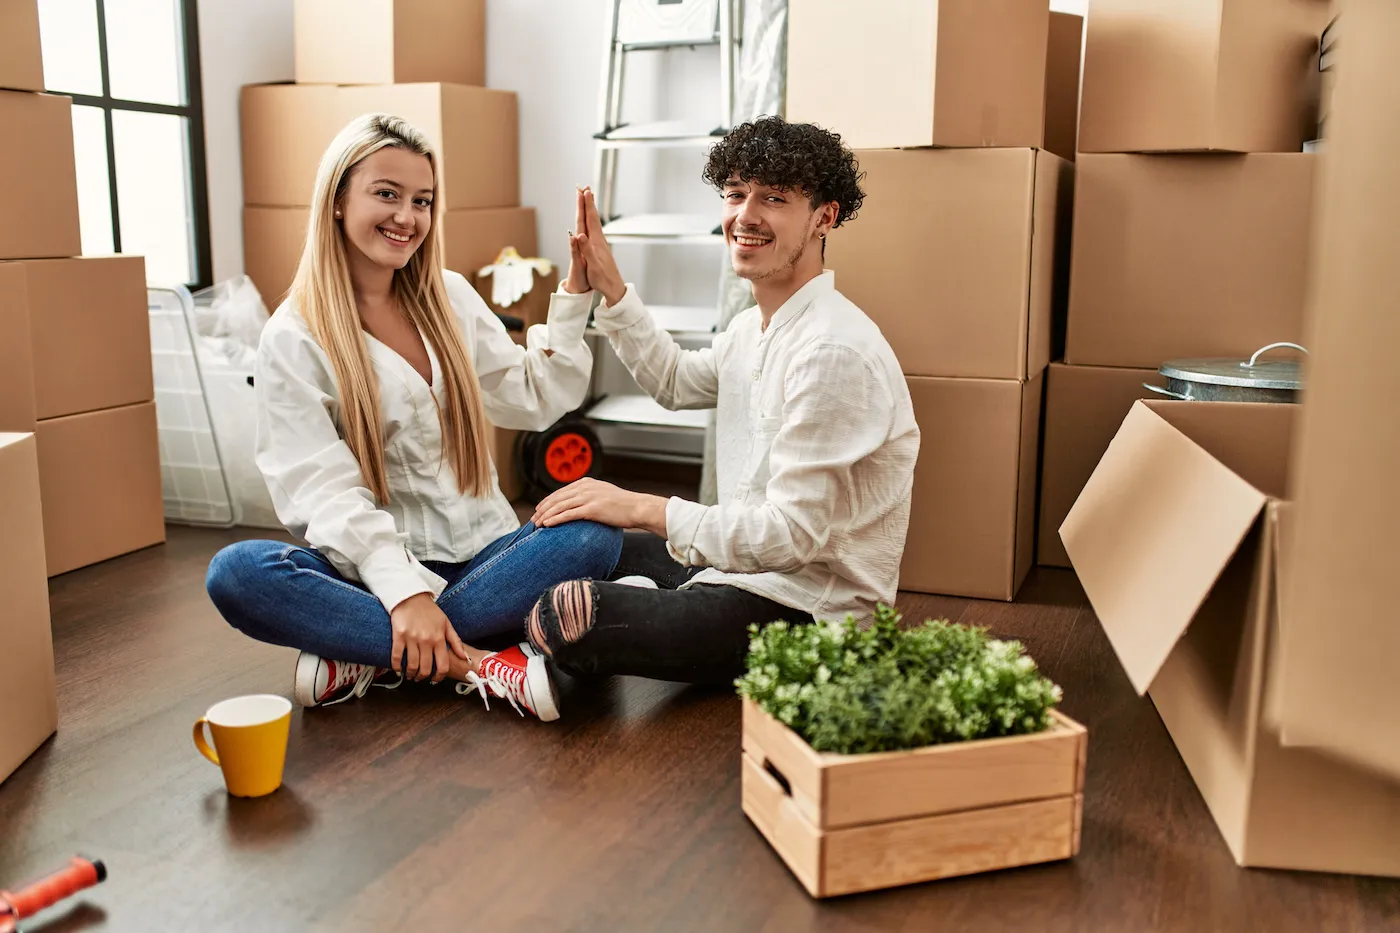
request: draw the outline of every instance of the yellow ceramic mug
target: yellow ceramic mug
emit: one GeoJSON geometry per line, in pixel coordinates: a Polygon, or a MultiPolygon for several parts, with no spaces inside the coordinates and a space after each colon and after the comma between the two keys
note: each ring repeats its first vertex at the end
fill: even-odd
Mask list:
{"type": "Polygon", "coordinates": [[[212,762],[221,767],[228,792],[234,796],[255,797],[272,793],[281,785],[289,732],[291,704],[285,697],[264,694],[237,697],[215,704],[193,726],[193,740],[199,751],[212,762]],[[213,749],[204,736],[206,723],[213,736],[213,749]]]}

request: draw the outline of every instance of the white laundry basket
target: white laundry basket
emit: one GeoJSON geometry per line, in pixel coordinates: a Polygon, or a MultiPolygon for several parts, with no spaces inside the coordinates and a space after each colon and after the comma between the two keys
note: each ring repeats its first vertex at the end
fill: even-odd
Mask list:
{"type": "Polygon", "coordinates": [[[168,522],[225,527],[235,525],[237,516],[225,475],[219,448],[208,406],[196,353],[192,327],[193,299],[183,286],[148,288],[148,306],[165,518],[168,522]]]}

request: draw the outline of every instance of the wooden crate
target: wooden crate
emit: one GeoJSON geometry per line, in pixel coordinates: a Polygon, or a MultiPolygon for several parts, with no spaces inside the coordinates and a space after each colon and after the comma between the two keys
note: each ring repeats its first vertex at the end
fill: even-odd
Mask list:
{"type": "Polygon", "coordinates": [[[1072,857],[1079,849],[1087,733],[1084,727],[1055,710],[1051,727],[1042,733],[934,746],[910,751],[856,755],[818,754],[799,736],[746,699],[743,711],[742,808],[813,897],[833,896],[1072,857]]]}

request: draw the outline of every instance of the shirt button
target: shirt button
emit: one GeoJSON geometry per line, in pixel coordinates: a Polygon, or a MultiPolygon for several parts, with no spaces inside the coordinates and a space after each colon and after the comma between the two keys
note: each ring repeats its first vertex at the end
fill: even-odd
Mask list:
{"type": "Polygon", "coordinates": [[[754,369],[752,373],[752,377],[754,381],[759,381],[761,374],[761,369],[754,369]]]}

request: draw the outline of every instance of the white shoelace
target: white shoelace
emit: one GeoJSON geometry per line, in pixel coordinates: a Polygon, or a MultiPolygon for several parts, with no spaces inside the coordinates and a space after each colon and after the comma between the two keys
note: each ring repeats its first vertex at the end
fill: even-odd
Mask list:
{"type": "Polygon", "coordinates": [[[523,701],[524,691],[525,672],[511,669],[507,679],[494,671],[503,665],[489,665],[494,670],[483,675],[475,671],[468,672],[466,676],[467,682],[457,684],[455,688],[457,693],[464,696],[476,691],[480,696],[489,711],[488,694],[493,694],[506,699],[519,715],[524,716],[524,712],[518,703],[517,698],[523,701]]]}
{"type": "MultiPolygon", "coordinates": [[[[337,677],[331,692],[336,692],[353,680],[354,687],[351,692],[333,700],[327,701],[319,705],[325,706],[334,705],[355,698],[362,698],[373,684],[377,674],[378,668],[372,665],[356,664],[352,662],[337,662],[337,677]]],[[[387,687],[396,687],[402,683],[402,674],[397,683],[383,685],[387,687]]]]}

